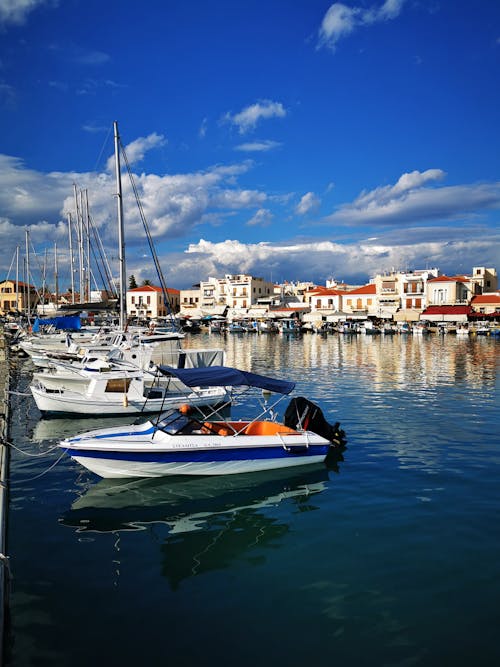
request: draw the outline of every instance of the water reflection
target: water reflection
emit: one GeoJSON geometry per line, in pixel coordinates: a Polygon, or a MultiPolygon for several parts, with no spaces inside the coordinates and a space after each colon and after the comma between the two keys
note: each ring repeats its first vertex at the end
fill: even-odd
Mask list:
{"type": "Polygon", "coordinates": [[[163,573],[174,589],[184,579],[211,570],[225,568],[257,546],[269,548],[275,545],[277,539],[289,532],[289,521],[294,513],[310,511],[317,508],[312,499],[327,488],[330,473],[337,467],[334,461],[328,466],[309,466],[293,471],[280,471],[208,478],[178,478],[124,481],[103,480],[91,486],[73,502],[72,506],[60,519],[61,524],[75,528],[77,533],[106,532],[137,531],[155,528],[155,540],[159,537],[163,573]],[[285,508],[277,509],[284,503],[289,503],[285,508]]]}

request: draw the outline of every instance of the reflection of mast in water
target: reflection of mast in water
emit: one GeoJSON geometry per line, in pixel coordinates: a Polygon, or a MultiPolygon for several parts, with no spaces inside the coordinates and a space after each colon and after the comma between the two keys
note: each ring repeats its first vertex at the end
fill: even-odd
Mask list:
{"type": "MultiPolygon", "coordinates": [[[[113,582],[113,587],[118,587],[121,571],[120,572],[121,561],[117,558],[112,560],[113,565],[115,566],[115,578],[113,582]]],[[[120,541],[121,539],[120,534],[118,531],[114,533],[116,537],[113,547],[119,555],[120,549],[120,541]]]]}

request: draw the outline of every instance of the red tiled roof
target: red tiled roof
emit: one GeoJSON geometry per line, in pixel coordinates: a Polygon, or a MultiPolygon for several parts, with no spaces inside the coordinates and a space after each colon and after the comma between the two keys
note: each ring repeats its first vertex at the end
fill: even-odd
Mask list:
{"type": "Polygon", "coordinates": [[[428,279],[427,283],[440,282],[467,282],[468,280],[465,276],[461,275],[462,276],[451,276],[453,277],[442,275],[444,276],[440,276],[433,278],[428,279]]]}
{"type": "Polygon", "coordinates": [[[483,294],[481,295],[477,295],[473,297],[471,303],[472,305],[481,304],[500,304],[500,295],[490,294],[483,294]]]}
{"type": "Polygon", "coordinates": [[[349,295],[358,294],[362,295],[363,294],[376,294],[376,285],[374,284],[368,284],[356,289],[342,293],[349,295]]]}
{"type": "MultiPolygon", "coordinates": [[[[149,285],[143,285],[127,290],[129,292],[148,292],[146,291],[155,292],[162,292],[162,288],[157,286],[149,285]]],[[[167,288],[167,293],[176,294],[180,294],[179,290],[172,288],[167,288]]]]}
{"type": "Polygon", "coordinates": [[[311,296],[318,296],[320,297],[334,295],[332,296],[339,295],[344,295],[345,293],[333,288],[329,289],[324,288],[322,291],[317,291],[316,293],[312,293],[311,296]]]}

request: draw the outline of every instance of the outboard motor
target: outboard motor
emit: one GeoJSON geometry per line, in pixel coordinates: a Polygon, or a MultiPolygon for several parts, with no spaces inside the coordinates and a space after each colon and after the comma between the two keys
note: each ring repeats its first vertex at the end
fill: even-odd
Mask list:
{"type": "Polygon", "coordinates": [[[291,400],[285,412],[284,419],[284,423],[288,428],[309,430],[327,439],[338,449],[344,449],[346,445],[346,439],[345,432],[340,427],[339,421],[333,425],[329,424],[324,417],[322,410],[316,405],[304,397],[296,397],[291,400]]]}

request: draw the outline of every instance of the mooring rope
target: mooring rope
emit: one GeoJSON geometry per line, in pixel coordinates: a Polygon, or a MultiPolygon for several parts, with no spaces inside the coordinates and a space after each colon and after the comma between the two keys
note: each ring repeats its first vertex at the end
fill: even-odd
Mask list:
{"type": "Polygon", "coordinates": [[[11,442],[6,440],[1,440],[1,444],[8,446],[14,449],[20,453],[26,456],[36,458],[44,456],[54,450],[57,449],[59,445],[55,445],[42,452],[38,453],[31,453],[19,448],[11,442]]]}

